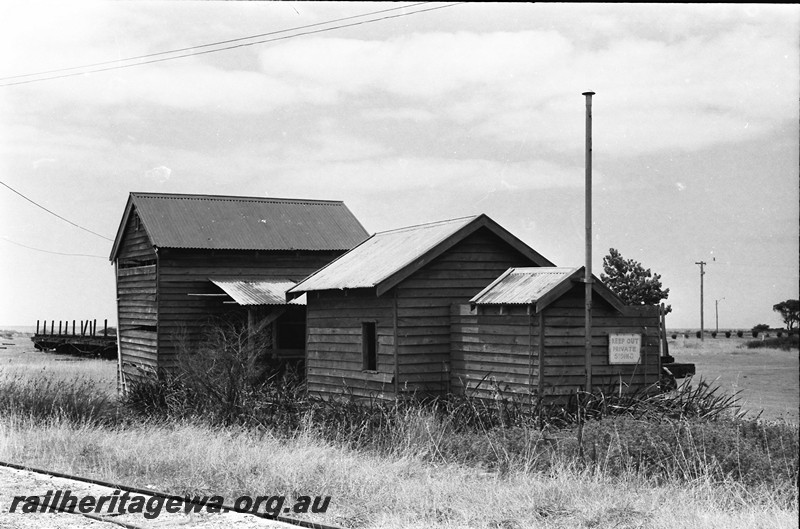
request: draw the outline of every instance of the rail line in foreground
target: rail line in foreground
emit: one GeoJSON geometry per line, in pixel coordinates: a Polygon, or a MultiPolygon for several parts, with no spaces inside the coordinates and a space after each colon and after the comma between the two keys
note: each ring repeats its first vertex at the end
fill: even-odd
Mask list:
{"type": "MultiPolygon", "coordinates": [[[[184,497],[141,487],[135,487],[59,472],[40,469],[30,466],[0,461],[0,467],[5,467],[17,470],[99,486],[145,496],[157,497],[165,499],[176,499],[185,504],[205,506],[206,502],[199,502],[187,496],[184,497]]],[[[307,520],[302,520],[280,515],[272,516],[265,513],[254,512],[250,510],[238,508],[232,505],[224,504],[220,506],[221,513],[236,513],[249,515],[266,520],[282,522],[288,524],[309,529],[344,529],[340,527],[307,520]]],[[[83,513],[60,509],[55,506],[49,506],[55,510],[71,514],[80,515],[92,520],[113,524],[128,529],[147,529],[142,525],[114,519],[110,515],[104,516],[92,513],[83,513]]]]}

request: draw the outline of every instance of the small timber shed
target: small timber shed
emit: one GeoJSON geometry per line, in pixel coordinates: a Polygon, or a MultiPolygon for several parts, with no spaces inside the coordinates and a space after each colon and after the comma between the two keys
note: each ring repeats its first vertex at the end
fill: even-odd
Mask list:
{"type": "Polygon", "coordinates": [[[442,394],[450,391],[450,313],[452,304],[467,302],[510,266],[553,266],[550,262],[484,214],[380,232],[289,290],[288,298],[307,293],[307,317],[306,379],[309,392],[325,395],[349,394],[390,399],[399,393],[415,391],[425,394],[442,394]]]}
{"type": "Polygon", "coordinates": [[[288,304],[284,292],[302,279],[366,239],[368,234],[343,202],[333,201],[175,194],[130,193],[109,259],[115,264],[117,292],[119,364],[123,389],[126,380],[140,375],[142,369],[155,371],[174,368],[178,348],[194,346],[211,319],[233,312],[248,317],[250,323],[271,324],[274,329],[273,349],[286,351],[288,355],[304,356],[305,310],[300,299],[288,304]]]}
{"type": "MultiPolygon", "coordinates": [[[[563,400],[585,384],[585,297],[584,268],[528,267],[508,270],[465,304],[453,306],[451,323],[453,390],[469,391],[479,396],[490,397],[499,389],[504,395],[552,401],[563,400]]],[[[657,306],[627,306],[599,280],[593,276],[592,315],[592,383],[594,388],[628,392],[649,387],[658,381],[661,370],[659,351],[659,310],[657,306]]]]}

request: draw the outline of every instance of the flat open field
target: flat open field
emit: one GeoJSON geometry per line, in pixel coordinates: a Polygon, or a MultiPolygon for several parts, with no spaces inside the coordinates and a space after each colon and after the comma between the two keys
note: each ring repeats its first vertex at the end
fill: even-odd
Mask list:
{"type": "Polygon", "coordinates": [[[761,417],[768,420],[784,420],[797,424],[800,406],[800,355],[797,350],[789,351],[761,348],[749,349],[744,345],[753,338],[724,337],[710,338],[701,341],[690,334],[690,338],[668,339],[670,354],[680,363],[695,363],[697,372],[695,378],[701,377],[712,386],[717,385],[727,393],[740,392],[741,405],[751,416],[763,410],[761,417]]]}
{"type": "Polygon", "coordinates": [[[29,335],[17,334],[10,335],[0,331],[0,342],[5,349],[0,349],[0,376],[14,376],[23,373],[28,376],[40,373],[59,379],[66,379],[84,378],[94,381],[98,387],[106,388],[110,392],[116,393],[116,362],[112,361],[92,358],[87,358],[37,351],[34,347],[29,335]]]}

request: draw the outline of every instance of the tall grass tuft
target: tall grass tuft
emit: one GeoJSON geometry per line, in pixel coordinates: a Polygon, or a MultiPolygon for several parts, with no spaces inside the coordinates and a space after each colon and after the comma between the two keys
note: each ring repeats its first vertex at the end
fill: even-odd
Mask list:
{"type": "Polygon", "coordinates": [[[34,377],[17,372],[12,374],[0,374],[0,415],[6,416],[11,414],[44,421],[56,418],[78,423],[102,425],[111,424],[117,420],[118,414],[116,399],[92,380],[83,378],[67,380],[44,374],[34,377]]]}

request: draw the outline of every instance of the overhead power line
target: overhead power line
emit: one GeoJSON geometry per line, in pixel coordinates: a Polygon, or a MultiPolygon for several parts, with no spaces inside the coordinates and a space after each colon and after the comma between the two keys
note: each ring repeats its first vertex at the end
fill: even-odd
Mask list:
{"type": "Polygon", "coordinates": [[[107,257],[103,256],[87,254],[80,254],[59,252],[47,250],[42,249],[29,246],[13,241],[4,237],[0,239],[12,244],[29,249],[45,253],[66,256],[88,257],[93,258],[107,259],[107,257]]]}
{"type": "Polygon", "coordinates": [[[280,30],[227,40],[187,47],[160,52],[119,59],[105,61],[71,67],[42,71],[31,73],[4,77],[0,77],[0,81],[57,73],[67,71],[94,67],[143,59],[176,53],[248,40],[293,31],[315,27],[378,14],[388,12],[415,7],[430,2],[419,2],[413,4],[370,12],[362,14],[311,24],[280,30]]]}
{"type": "MultiPolygon", "coordinates": [[[[112,61],[107,61],[84,67],[75,67],[52,70],[44,73],[51,73],[86,68],[80,71],[5,83],[0,84],[1,87],[33,83],[57,79],[132,67],[174,60],[187,57],[196,56],[272,42],[308,35],[363,25],[375,22],[443,9],[464,3],[463,1],[439,6],[433,7],[366,20],[266,39],[232,45],[214,49],[186,53],[167,57],[153,58],[157,56],[248,39],[257,37],[246,37],[188,48],[167,52],[163,52],[112,61]],[[118,64],[142,58],[150,58],[127,64],[118,64]],[[96,67],[111,64],[110,66],[96,67]]],[[[262,35],[272,35],[310,27],[329,24],[336,21],[330,21],[296,28],[267,33],[262,35]]],[[[3,78],[1,80],[35,76],[40,74],[27,74],[3,78]]],[[[353,16],[337,20],[346,20],[370,15],[370,14],[353,16]]],[[[372,14],[390,11],[390,9],[372,13],[372,14]]],[[[402,7],[392,9],[403,9],[409,6],[402,7]]],[[[412,4],[416,6],[421,4],[412,4]]]]}
{"type": "Polygon", "coordinates": [[[50,210],[24,195],[18,191],[14,189],[5,183],[0,180],[0,185],[2,185],[21,197],[31,203],[58,218],[80,229],[102,238],[109,241],[113,241],[114,240],[77,224],[50,210]]]}

